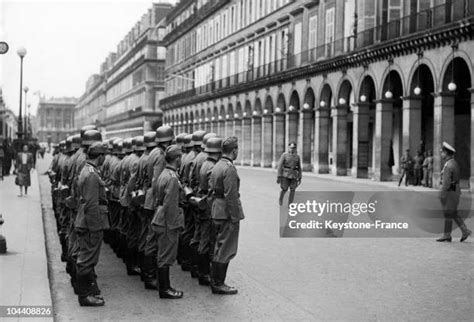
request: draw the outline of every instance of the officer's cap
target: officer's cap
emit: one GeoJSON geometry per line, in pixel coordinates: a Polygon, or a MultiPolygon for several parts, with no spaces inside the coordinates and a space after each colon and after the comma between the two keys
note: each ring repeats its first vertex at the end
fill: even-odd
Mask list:
{"type": "Polygon", "coordinates": [[[160,143],[163,142],[168,142],[173,140],[174,138],[174,133],[171,127],[167,126],[161,126],[157,128],[156,133],[156,142],[160,143]]]}
{"type": "Polygon", "coordinates": [[[191,147],[193,146],[192,143],[192,137],[193,135],[191,134],[186,135],[183,139],[183,146],[187,148],[187,147],[191,147]]]}
{"type": "Polygon", "coordinates": [[[208,140],[209,139],[213,137],[217,137],[217,135],[218,134],[210,132],[212,133],[208,133],[204,135],[203,140],[200,147],[205,148],[208,140]]]}
{"type": "Polygon", "coordinates": [[[456,151],[453,146],[452,146],[446,142],[442,142],[444,143],[442,145],[444,150],[447,150],[445,151],[452,153],[453,155],[456,151]]]}
{"type": "Polygon", "coordinates": [[[166,158],[174,159],[177,157],[182,155],[181,147],[180,147],[177,145],[171,145],[167,147],[165,151],[166,158]]]}
{"type": "Polygon", "coordinates": [[[101,142],[102,140],[102,136],[100,132],[96,130],[87,130],[84,134],[82,138],[82,145],[85,146],[89,146],[95,142],[101,142]]]}
{"type": "Polygon", "coordinates": [[[94,155],[104,154],[107,152],[107,148],[108,148],[107,144],[103,142],[95,142],[91,144],[88,150],[88,154],[96,154],[94,155]]]}
{"type": "Polygon", "coordinates": [[[230,151],[238,147],[238,141],[237,137],[233,136],[225,139],[222,143],[222,149],[228,151],[230,151]]]}
{"type": "Polygon", "coordinates": [[[134,150],[137,151],[145,151],[146,149],[146,147],[144,145],[144,136],[137,136],[134,138],[135,144],[134,150]]]}
{"type": "Polygon", "coordinates": [[[156,138],[156,132],[154,131],[149,131],[144,134],[144,146],[147,147],[153,147],[157,146],[157,143],[155,142],[156,138]]]}
{"type": "Polygon", "coordinates": [[[207,132],[203,130],[196,130],[192,135],[192,140],[191,144],[194,146],[200,146],[203,140],[203,138],[207,132]]]}
{"type": "Polygon", "coordinates": [[[207,140],[206,147],[204,151],[206,152],[213,153],[218,153],[222,152],[222,144],[223,140],[220,138],[216,137],[212,137],[207,140]]]}

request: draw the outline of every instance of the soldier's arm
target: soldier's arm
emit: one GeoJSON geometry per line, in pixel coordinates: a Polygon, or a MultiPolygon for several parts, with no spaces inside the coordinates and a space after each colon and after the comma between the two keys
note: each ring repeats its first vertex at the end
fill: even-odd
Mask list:
{"type": "Polygon", "coordinates": [[[285,154],[283,153],[280,158],[278,165],[277,177],[279,177],[283,176],[283,172],[284,158],[285,154]]]}
{"type": "Polygon", "coordinates": [[[236,170],[234,167],[229,167],[225,170],[223,183],[224,187],[224,196],[226,203],[226,209],[230,216],[231,221],[234,223],[238,222],[240,219],[240,203],[238,189],[238,178],[236,170]]]}
{"type": "Polygon", "coordinates": [[[134,162],[131,164],[130,171],[130,179],[127,184],[127,192],[130,193],[134,190],[136,184],[138,172],[138,162],[134,162]]]}
{"type": "Polygon", "coordinates": [[[173,175],[168,182],[165,187],[163,203],[163,209],[165,214],[171,213],[172,214],[178,214],[179,191],[179,185],[178,178],[174,176],[173,175]]]}
{"type": "Polygon", "coordinates": [[[302,176],[302,168],[301,159],[298,155],[298,180],[301,180],[302,176]]]}
{"type": "Polygon", "coordinates": [[[149,187],[150,189],[152,179],[153,171],[153,161],[154,157],[150,154],[149,158],[147,162],[146,169],[144,176],[144,179],[143,186],[145,190],[146,191],[149,187]]]}
{"type": "Polygon", "coordinates": [[[84,183],[83,195],[84,207],[84,214],[86,217],[99,216],[99,194],[100,180],[98,174],[91,173],[88,177],[84,183]]]}
{"type": "Polygon", "coordinates": [[[165,161],[164,157],[158,157],[153,168],[153,172],[152,182],[155,181],[157,181],[159,177],[163,171],[165,167],[165,161]]]}

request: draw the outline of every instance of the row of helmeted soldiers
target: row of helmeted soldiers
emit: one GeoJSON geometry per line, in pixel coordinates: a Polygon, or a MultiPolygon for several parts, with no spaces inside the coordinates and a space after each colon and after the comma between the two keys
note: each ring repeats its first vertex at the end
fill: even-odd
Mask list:
{"type": "Polygon", "coordinates": [[[66,271],[71,275],[71,283],[82,306],[101,306],[105,303],[98,286],[95,268],[98,261],[102,240],[110,245],[117,255],[125,262],[127,275],[140,275],[146,289],[158,289],[160,298],[182,298],[183,292],[171,288],[169,268],[177,260],[183,271],[190,271],[191,276],[198,279],[200,285],[210,286],[214,294],[236,294],[237,290],[224,283],[229,262],[237,253],[240,220],[244,218],[239,192],[240,180],[233,162],[238,156],[238,143],[235,137],[223,139],[214,134],[199,130],[191,134],[183,133],[175,136],[171,127],[164,126],[140,136],[125,139],[113,138],[103,141],[100,132],[93,126],[84,126],[79,133],[58,144],[60,152],[55,155],[48,171],[52,185],[53,206],[62,250],[61,260],[67,262],[66,271]]]}

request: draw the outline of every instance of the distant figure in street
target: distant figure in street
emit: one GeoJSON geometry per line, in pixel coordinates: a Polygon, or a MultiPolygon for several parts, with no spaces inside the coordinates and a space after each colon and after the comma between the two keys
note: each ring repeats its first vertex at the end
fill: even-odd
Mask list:
{"type": "Polygon", "coordinates": [[[398,186],[400,186],[404,177],[405,177],[405,186],[408,186],[408,184],[411,178],[411,173],[413,169],[413,160],[411,156],[410,155],[410,151],[411,150],[407,149],[405,154],[401,157],[400,162],[400,166],[402,174],[401,175],[399,181],[398,186]]]}
{"type": "Polygon", "coordinates": [[[302,174],[300,157],[296,152],[296,148],[297,146],[295,142],[290,142],[289,147],[289,152],[283,153],[279,161],[278,168],[277,180],[277,184],[280,184],[281,190],[279,200],[279,205],[282,206],[284,197],[289,187],[290,188],[290,192],[288,204],[290,204],[293,202],[295,191],[297,187],[301,182],[302,174]]]}
{"type": "Polygon", "coordinates": [[[9,139],[3,141],[3,149],[4,153],[3,166],[3,175],[7,177],[10,173],[10,171],[12,163],[12,159],[14,155],[14,151],[9,141],[9,139]]]}
{"type": "Polygon", "coordinates": [[[17,176],[15,182],[20,188],[20,193],[19,197],[23,196],[22,188],[24,187],[26,197],[27,193],[27,188],[31,185],[31,181],[30,172],[33,166],[33,159],[32,155],[28,151],[28,146],[23,144],[23,151],[17,154],[15,167],[17,176]]]}
{"type": "Polygon", "coordinates": [[[414,159],[414,185],[416,186],[421,185],[423,176],[423,164],[424,158],[421,151],[417,151],[417,154],[414,159]]]}
{"type": "Polygon", "coordinates": [[[426,156],[423,162],[423,174],[424,180],[423,178],[424,184],[422,184],[426,187],[432,187],[432,183],[433,165],[433,154],[431,150],[430,150],[424,154],[426,154],[426,156]]]}
{"type": "Polygon", "coordinates": [[[462,231],[462,236],[460,240],[462,242],[467,239],[472,232],[467,228],[462,218],[458,215],[457,208],[459,203],[461,192],[459,185],[460,177],[460,171],[458,163],[454,158],[455,149],[447,143],[443,141],[443,147],[441,151],[441,156],[445,161],[445,163],[441,173],[440,182],[440,191],[439,196],[442,206],[445,218],[444,233],[443,237],[436,240],[439,242],[451,242],[452,238],[451,235],[453,219],[462,231]]]}

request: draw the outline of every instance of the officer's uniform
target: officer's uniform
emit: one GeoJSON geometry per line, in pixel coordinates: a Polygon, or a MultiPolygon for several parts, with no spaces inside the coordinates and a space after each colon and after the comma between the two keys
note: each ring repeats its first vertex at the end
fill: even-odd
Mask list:
{"type": "MultiPolygon", "coordinates": [[[[103,235],[103,230],[109,228],[107,212],[107,200],[105,187],[105,183],[101,178],[97,164],[92,161],[87,161],[80,174],[78,180],[78,191],[79,202],[78,213],[75,222],[75,227],[79,249],[76,263],[77,271],[77,279],[79,286],[79,300],[82,305],[90,305],[89,301],[85,304],[81,302],[90,296],[94,295],[95,274],[94,269],[98,262],[103,235]]],[[[90,147],[90,151],[98,153],[105,153],[107,148],[104,144],[97,142],[90,147]]]]}
{"type": "MultiPolygon", "coordinates": [[[[171,288],[169,277],[169,268],[176,259],[178,248],[178,241],[180,232],[184,227],[184,215],[182,210],[179,206],[182,193],[182,189],[175,168],[168,163],[165,168],[156,181],[153,182],[153,192],[156,199],[156,209],[155,214],[152,220],[152,226],[158,237],[158,242],[157,261],[160,297],[163,298],[181,298],[183,294],[171,288]]],[[[176,145],[171,145],[166,150],[166,157],[174,159],[182,155],[181,148],[176,145]]]]}
{"type": "Polygon", "coordinates": [[[451,241],[452,221],[454,220],[460,228],[462,232],[462,236],[461,241],[463,241],[472,233],[466,226],[462,218],[458,214],[457,210],[460,199],[461,192],[459,184],[460,178],[460,172],[459,165],[452,155],[456,152],[452,146],[445,142],[443,142],[443,148],[447,153],[446,161],[441,172],[440,181],[440,190],[439,197],[442,205],[443,211],[445,217],[444,236],[437,241],[451,241]]]}
{"type": "Polygon", "coordinates": [[[289,202],[290,205],[293,201],[295,191],[301,179],[302,175],[301,163],[299,155],[295,152],[284,152],[279,160],[278,169],[278,174],[277,174],[281,189],[279,201],[280,205],[282,205],[284,196],[289,187],[290,191],[289,202]]]}
{"type": "Polygon", "coordinates": [[[114,142],[115,146],[114,149],[116,153],[115,157],[111,162],[109,168],[110,175],[106,178],[107,182],[111,189],[110,209],[109,220],[110,218],[111,243],[111,247],[117,254],[119,249],[120,235],[119,227],[120,221],[120,215],[122,207],[120,203],[120,177],[122,162],[124,157],[124,153],[122,151],[122,146],[123,142],[120,140],[114,142]]]}

